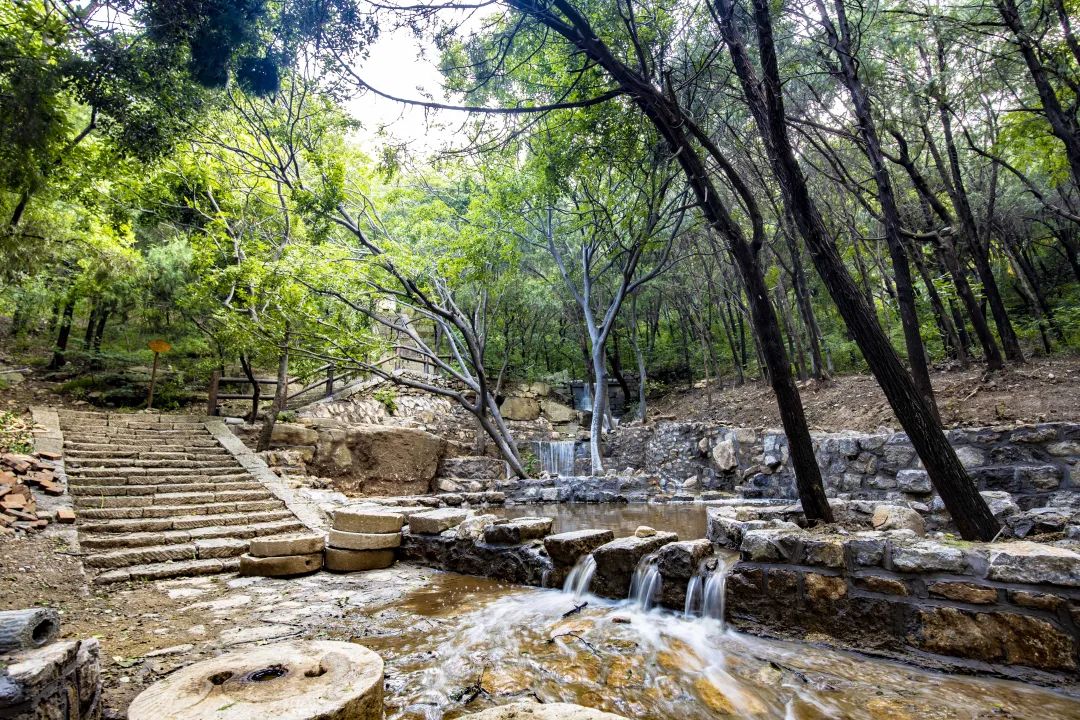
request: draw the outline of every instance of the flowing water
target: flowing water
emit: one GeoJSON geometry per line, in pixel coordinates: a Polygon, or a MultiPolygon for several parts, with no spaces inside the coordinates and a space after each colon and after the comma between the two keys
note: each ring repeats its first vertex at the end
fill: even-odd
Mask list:
{"type": "MultiPolygon", "coordinates": [[[[643,720],[709,720],[728,717],[786,720],[848,719],[853,720],[1063,720],[1080,718],[1080,700],[1025,684],[927,672],[908,666],[803,644],[766,640],[727,630],[714,618],[692,618],[655,610],[647,612],[627,601],[613,603],[588,596],[581,600],[568,593],[514,586],[483,579],[440,572],[431,584],[376,613],[385,618],[382,635],[354,638],[380,652],[386,661],[388,720],[447,720],[518,699],[572,702],[643,720]]],[[[702,592],[710,576],[703,575],[702,592]]]]}
{"type": "Polygon", "coordinates": [[[564,584],[563,591],[572,595],[576,598],[580,598],[588,592],[597,564],[591,553],[580,558],[567,576],[564,584]]]}
{"type": "Polygon", "coordinates": [[[567,441],[536,441],[536,453],[541,466],[541,470],[549,474],[564,477],[569,477],[575,475],[575,455],[576,441],[571,440],[567,441]]]}
{"type": "Polygon", "coordinates": [[[691,618],[699,617],[717,620],[723,627],[724,621],[724,597],[727,572],[734,554],[721,554],[703,561],[697,572],[689,582],[684,610],[684,617],[691,618]]]}
{"type": "Polygon", "coordinates": [[[657,559],[655,555],[650,554],[643,557],[639,562],[632,577],[629,600],[636,608],[646,612],[651,609],[659,598],[663,579],[657,566],[657,559]]]}
{"type": "Polygon", "coordinates": [[[507,517],[542,516],[554,518],[553,532],[557,533],[585,529],[611,529],[617,537],[632,535],[638,526],[646,525],[659,530],[676,532],[682,540],[705,538],[707,519],[705,505],[688,503],[684,504],[662,504],[638,503],[621,505],[608,503],[560,503],[519,505],[484,510],[507,517]]]}

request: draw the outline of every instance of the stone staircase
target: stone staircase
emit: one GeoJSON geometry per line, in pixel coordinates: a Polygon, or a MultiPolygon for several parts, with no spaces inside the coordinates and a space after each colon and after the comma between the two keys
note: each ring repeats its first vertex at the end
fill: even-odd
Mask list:
{"type": "Polygon", "coordinates": [[[195,417],[143,414],[133,415],[62,411],[58,414],[64,437],[64,456],[69,490],[77,510],[77,526],[86,569],[97,572],[95,584],[221,573],[235,571],[251,537],[289,534],[306,529],[297,517],[212,436],[201,419],[195,417]]]}

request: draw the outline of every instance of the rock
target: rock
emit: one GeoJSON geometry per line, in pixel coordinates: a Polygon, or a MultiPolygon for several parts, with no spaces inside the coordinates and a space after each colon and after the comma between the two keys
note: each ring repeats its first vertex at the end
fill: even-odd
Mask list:
{"type": "Polygon", "coordinates": [[[352,484],[370,494],[423,494],[429,491],[447,445],[444,439],[420,429],[382,425],[350,425],[346,427],[320,427],[318,431],[319,439],[315,455],[310,465],[318,474],[336,478],[345,485],[352,484]]]}
{"type": "Polygon", "coordinates": [[[647,526],[639,526],[635,531],[635,537],[642,538],[647,538],[655,536],[657,532],[654,528],[647,526]]]}
{"type": "Polygon", "coordinates": [[[898,471],[896,476],[897,484],[897,489],[903,492],[918,494],[929,494],[933,489],[930,479],[926,471],[905,469],[898,471]]]}
{"type": "Polygon", "coordinates": [[[982,452],[970,446],[963,446],[956,449],[956,454],[962,465],[967,469],[971,469],[986,464],[986,457],[982,452]]]}
{"type": "Polygon", "coordinates": [[[713,554],[713,547],[711,542],[705,539],[676,542],[667,544],[656,551],[657,567],[663,579],[661,586],[661,605],[673,610],[681,610],[685,607],[687,590],[690,578],[695,575],[706,558],[713,554]]]}
{"type": "Polygon", "coordinates": [[[1033,542],[1022,541],[994,544],[990,546],[988,577],[993,580],[1033,584],[1048,584],[1069,587],[1080,587],[1080,554],[1067,549],[1033,542]]]}
{"type": "Polygon", "coordinates": [[[809,600],[815,603],[834,603],[844,597],[847,593],[847,585],[844,577],[834,576],[827,576],[816,573],[805,573],[803,577],[806,596],[809,600]]]}
{"type": "Polygon", "coordinates": [[[325,569],[334,572],[358,572],[386,568],[391,566],[395,559],[394,552],[388,549],[378,550],[349,550],[330,547],[325,551],[325,569]]]}
{"type": "Polygon", "coordinates": [[[895,569],[902,572],[924,573],[937,571],[944,572],[962,573],[966,571],[967,565],[964,553],[957,548],[930,541],[893,544],[891,558],[892,564],[895,569]]]}
{"type": "Polygon", "coordinates": [[[351,533],[396,533],[400,531],[405,521],[403,513],[380,508],[375,509],[363,508],[345,508],[335,511],[333,519],[333,529],[351,533]]]}
{"type": "Polygon", "coordinates": [[[185,667],[148,688],[135,698],[126,712],[129,720],[309,720],[380,720],[383,716],[383,663],[377,654],[359,644],[343,642],[308,641],[272,644],[224,655],[185,667]]]}
{"type": "Polygon", "coordinates": [[[540,403],[536,399],[527,397],[507,397],[499,407],[500,413],[505,420],[514,421],[533,421],[540,417],[541,409],[540,403]]]}
{"type": "Polygon", "coordinates": [[[578,705],[563,703],[516,703],[501,706],[461,717],[473,720],[628,720],[625,717],[588,708],[578,705]]]}
{"type": "Polygon", "coordinates": [[[499,520],[498,516],[490,514],[486,514],[468,518],[457,526],[457,536],[460,538],[467,538],[471,540],[476,541],[483,537],[485,528],[493,524],[499,520]]]}
{"type": "Polygon", "coordinates": [[[260,558],[249,554],[242,555],[240,559],[239,574],[243,576],[288,577],[310,573],[319,570],[323,563],[323,553],[312,553],[308,554],[260,558]]]}
{"type": "Polygon", "coordinates": [[[506,544],[513,545],[535,539],[539,539],[550,533],[553,522],[552,518],[544,517],[524,517],[513,519],[505,523],[488,526],[484,531],[485,542],[493,544],[506,544]]]}
{"type": "Polygon", "coordinates": [[[600,530],[588,529],[550,535],[544,538],[544,547],[555,564],[566,567],[573,566],[579,558],[592,552],[600,546],[610,542],[615,538],[612,530],[600,530]]]}
{"type": "Polygon", "coordinates": [[[620,538],[596,548],[592,553],[597,565],[591,587],[592,592],[602,597],[622,599],[627,597],[633,572],[641,558],[667,544],[678,540],[678,535],[670,532],[660,532],[655,535],[647,538],[632,537],[620,538]]]}
{"type": "Polygon", "coordinates": [[[438,534],[458,525],[472,515],[472,511],[452,508],[446,508],[413,514],[408,516],[408,523],[412,534],[438,534]]]}
{"type": "Polygon", "coordinates": [[[1075,511],[1070,508],[1042,507],[1019,512],[1008,517],[1006,523],[1016,537],[1025,537],[1032,534],[1039,534],[1063,532],[1070,523],[1075,511]]]}
{"type": "Polygon", "coordinates": [[[251,539],[248,550],[251,555],[258,558],[278,557],[294,555],[308,555],[322,552],[325,544],[325,537],[320,534],[293,534],[295,535],[260,537],[251,539]]]}
{"type": "Polygon", "coordinates": [[[729,472],[735,470],[738,466],[738,461],[734,437],[727,437],[718,442],[713,448],[711,453],[713,462],[721,472],[729,472]]]}
{"type": "Polygon", "coordinates": [[[371,550],[390,549],[400,546],[401,536],[400,532],[388,533],[356,533],[333,529],[329,533],[327,544],[333,548],[352,550],[371,550]]]}
{"type": "Polygon", "coordinates": [[[1003,491],[982,491],[980,494],[990,509],[995,518],[1001,521],[1010,516],[1020,512],[1019,506],[1014,502],[1010,493],[1003,491]]]}
{"type": "Polygon", "coordinates": [[[541,403],[542,412],[549,422],[556,424],[570,423],[577,422],[579,418],[578,412],[572,408],[550,399],[543,399],[541,403]]]}
{"type": "Polygon", "coordinates": [[[998,592],[995,588],[977,585],[972,583],[956,582],[941,582],[930,583],[927,588],[931,596],[945,598],[951,600],[973,604],[991,604],[997,601],[998,592]]]}
{"type": "Polygon", "coordinates": [[[317,430],[298,424],[276,422],[272,434],[271,444],[276,447],[285,446],[313,446],[318,443],[319,437],[317,430]]]}
{"type": "Polygon", "coordinates": [[[739,549],[741,558],[746,561],[757,562],[793,562],[797,560],[796,555],[805,535],[804,531],[783,529],[771,529],[753,530],[745,532],[739,549]]]}
{"type": "Polygon", "coordinates": [[[908,640],[920,648],[935,653],[993,663],[1020,665],[1049,670],[1074,670],[1076,666],[1076,641],[1049,621],[1025,615],[996,612],[972,612],[949,607],[919,609],[917,630],[910,634],[908,640]]]}
{"type": "Polygon", "coordinates": [[[925,536],[925,523],[921,515],[912,509],[893,505],[877,505],[874,510],[871,522],[875,530],[881,531],[894,530],[910,530],[918,536],[925,536]]]}

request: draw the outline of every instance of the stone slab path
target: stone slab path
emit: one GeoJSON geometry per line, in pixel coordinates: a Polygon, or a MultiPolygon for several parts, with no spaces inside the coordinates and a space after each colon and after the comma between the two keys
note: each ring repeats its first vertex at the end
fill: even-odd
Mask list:
{"type": "Polygon", "coordinates": [[[76,507],[78,536],[85,567],[97,584],[223,573],[236,570],[251,537],[289,534],[309,529],[281,496],[250,468],[251,458],[227,449],[201,418],[189,416],[58,411],[68,486],[76,507]]]}

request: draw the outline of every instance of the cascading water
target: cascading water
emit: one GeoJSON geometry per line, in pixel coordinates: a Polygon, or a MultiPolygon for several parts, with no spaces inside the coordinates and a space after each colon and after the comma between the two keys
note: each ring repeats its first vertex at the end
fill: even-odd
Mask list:
{"type": "Polygon", "coordinates": [[[563,591],[574,595],[575,598],[579,598],[588,592],[597,564],[591,553],[578,559],[568,575],[564,584],[563,591]]]}
{"type": "Polygon", "coordinates": [[[569,477],[575,475],[575,441],[537,441],[537,456],[540,462],[541,470],[549,474],[564,477],[569,477]]]}
{"type": "Polygon", "coordinates": [[[724,611],[727,564],[724,558],[720,556],[703,561],[698,571],[689,582],[683,614],[688,617],[701,617],[719,620],[722,628],[724,623],[724,611]]]}
{"type": "Polygon", "coordinates": [[[657,557],[651,554],[643,557],[636,567],[631,584],[629,599],[643,611],[649,610],[654,604],[659,595],[662,582],[662,577],[657,566],[657,557]]]}

